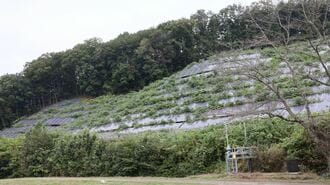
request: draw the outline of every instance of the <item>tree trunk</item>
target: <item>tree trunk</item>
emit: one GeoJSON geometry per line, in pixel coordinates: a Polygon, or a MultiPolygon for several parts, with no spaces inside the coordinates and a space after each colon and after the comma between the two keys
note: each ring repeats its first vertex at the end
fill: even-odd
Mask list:
{"type": "Polygon", "coordinates": [[[5,128],[6,126],[5,119],[3,118],[4,115],[3,111],[1,110],[3,109],[0,109],[0,113],[2,113],[0,115],[3,115],[3,116],[0,116],[0,117],[2,128],[0,128],[1,129],[5,128]]]}
{"type": "Polygon", "coordinates": [[[330,175],[330,155],[327,156],[328,168],[328,172],[330,175]]]}
{"type": "Polygon", "coordinates": [[[41,96],[42,108],[46,107],[45,106],[44,95],[43,97],[43,95],[41,96]]]}

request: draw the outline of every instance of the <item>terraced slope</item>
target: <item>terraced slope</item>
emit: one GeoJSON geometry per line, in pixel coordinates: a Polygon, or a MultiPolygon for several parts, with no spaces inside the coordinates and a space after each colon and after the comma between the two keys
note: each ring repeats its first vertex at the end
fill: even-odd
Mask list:
{"type": "MultiPolygon", "coordinates": [[[[165,129],[190,129],[226,123],[258,116],[271,108],[275,111],[281,111],[282,107],[265,101],[269,96],[264,87],[240,74],[240,67],[235,64],[242,62],[255,62],[269,63],[276,59],[270,48],[265,50],[233,51],[211,57],[207,60],[192,64],[176,74],[164,79],[154,82],[138,92],[134,92],[124,95],[107,95],[92,99],[79,98],[65,101],[52,105],[33,115],[20,120],[11,128],[0,131],[0,136],[13,137],[25,132],[38,123],[44,124],[47,128],[74,132],[84,129],[89,129],[105,138],[123,134],[143,132],[149,130],[153,131],[165,129]]],[[[306,85],[309,89],[308,94],[312,102],[311,110],[315,112],[328,111],[330,104],[330,91],[328,87],[306,81],[306,85]]],[[[299,112],[304,110],[301,101],[293,91],[294,85],[287,78],[288,70],[283,63],[279,63],[280,73],[269,74],[274,78],[278,79],[283,85],[285,97],[291,99],[290,104],[294,111],[299,112]]],[[[309,66],[314,66],[315,70],[319,68],[319,64],[308,57],[292,55],[292,60],[298,58],[302,65],[309,66]]],[[[329,46],[323,46],[321,52],[325,57],[329,56],[329,46]]],[[[298,49],[307,49],[296,47],[299,45],[293,45],[298,49]]]]}

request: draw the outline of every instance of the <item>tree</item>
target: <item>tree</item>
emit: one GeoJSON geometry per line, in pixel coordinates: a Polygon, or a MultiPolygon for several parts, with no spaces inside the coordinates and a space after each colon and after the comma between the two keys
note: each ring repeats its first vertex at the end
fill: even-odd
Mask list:
{"type": "MultiPolygon", "coordinates": [[[[193,30],[195,42],[195,46],[198,57],[199,58],[204,58],[208,56],[209,56],[211,49],[209,45],[210,42],[209,37],[209,31],[208,27],[209,23],[209,15],[204,11],[206,10],[198,10],[195,14],[191,15],[190,20],[192,21],[193,25],[193,30]]],[[[211,14],[211,12],[208,13],[211,14]]]]}
{"type": "Polygon", "coordinates": [[[13,75],[5,75],[0,77],[0,115],[0,129],[10,126],[12,121],[16,120],[21,116],[28,113],[32,112],[34,108],[35,108],[33,104],[30,100],[33,94],[30,87],[31,85],[29,81],[23,76],[19,74],[13,75]]]}
{"type": "Polygon", "coordinates": [[[97,38],[86,40],[83,44],[79,44],[73,48],[73,52],[76,61],[77,61],[76,65],[75,76],[78,90],[80,95],[94,96],[98,96],[104,93],[102,88],[104,83],[104,77],[105,75],[103,70],[104,68],[104,61],[98,59],[98,54],[102,48],[101,45],[102,40],[97,38]]]}
{"type": "Polygon", "coordinates": [[[20,172],[25,176],[46,176],[50,174],[52,166],[51,154],[54,147],[54,141],[55,137],[46,130],[47,129],[40,124],[26,133],[25,138],[20,151],[20,172]]]}
{"type": "MultiPolygon", "coordinates": [[[[137,90],[154,81],[170,75],[182,69],[191,63],[228,49],[261,47],[270,46],[277,47],[281,44],[287,46],[295,41],[308,40],[312,50],[306,57],[313,58],[318,61],[322,68],[318,69],[309,68],[305,74],[307,78],[317,83],[329,86],[330,72],[327,65],[327,57],[322,53],[323,47],[329,47],[329,42],[326,38],[329,34],[329,0],[292,0],[275,5],[269,0],[264,0],[247,7],[243,7],[239,5],[231,5],[221,10],[216,14],[209,11],[199,10],[188,19],[182,19],[163,23],[154,28],[139,31],[135,33],[124,33],[112,40],[105,42],[97,38],[87,39],[84,43],[78,44],[71,49],[60,52],[47,53],[26,64],[24,70],[18,75],[4,75],[0,80],[0,128],[9,127],[12,121],[24,115],[28,115],[37,111],[44,107],[67,98],[79,96],[97,96],[109,93],[126,93],[137,90]]],[[[281,57],[285,62],[287,54],[282,54],[281,57]]]]}
{"type": "Polygon", "coordinates": [[[239,5],[232,5],[220,10],[220,11],[217,16],[218,16],[219,22],[220,23],[218,27],[219,32],[219,36],[221,39],[221,45],[226,48],[233,49],[237,48],[244,43],[247,39],[251,39],[251,35],[255,34],[254,33],[249,27],[249,23],[247,17],[246,18],[245,8],[239,5]]]}
{"type": "Polygon", "coordinates": [[[326,18],[323,19],[323,22],[318,24],[317,18],[319,19],[323,17],[327,17],[328,13],[320,11],[320,7],[328,6],[327,1],[290,1],[286,4],[279,4],[277,7],[269,2],[259,7],[260,4],[255,5],[250,8],[250,16],[251,20],[261,33],[261,36],[273,47],[273,59],[270,61],[261,60],[253,61],[235,62],[236,67],[239,68],[239,73],[263,87],[261,91],[266,91],[267,96],[264,102],[264,106],[263,113],[273,117],[278,117],[289,122],[300,124],[307,132],[309,136],[323,154],[328,160],[329,171],[330,169],[330,135],[329,130],[325,129],[320,125],[319,118],[311,110],[310,104],[313,100],[311,96],[312,91],[308,84],[315,82],[326,85],[327,83],[320,81],[324,77],[328,78],[327,63],[322,57],[326,57],[320,53],[319,49],[322,44],[329,43],[328,38],[322,33],[326,33],[323,26],[328,24],[326,18]],[[302,30],[306,34],[301,40],[306,43],[304,49],[288,46],[294,39],[293,34],[300,34],[293,30],[299,24],[303,24],[302,30]],[[257,19],[254,11],[257,8],[264,10],[273,15],[271,18],[264,20],[257,19]],[[304,108],[304,112],[297,111],[293,109],[294,103],[293,98],[300,98],[299,102],[304,108]],[[306,75],[306,71],[318,71],[318,73],[314,73],[315,76],[306,75]],[[314,61],[320,62],[322,70],[320,70],[319,65],[309,65],[314,61]],[[308,3],[312,7],[308,9],[314,13],[307,13],[305,9],[308,3]],[[279,46],[275,39],[284,45],[279,46]],[[317,10],[313,8],[317,4],[317,10]],[[315,20],[315,24],[310,21],[315,20]],[[282,83],[286,80],[286,84],[282,83]]]}

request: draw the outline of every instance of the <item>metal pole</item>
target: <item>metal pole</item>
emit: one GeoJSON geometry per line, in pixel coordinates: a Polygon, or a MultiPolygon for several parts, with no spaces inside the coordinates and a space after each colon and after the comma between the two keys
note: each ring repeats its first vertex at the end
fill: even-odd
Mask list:
{"type": "Polygon", "coordinates": [[[245,122],[243,122],[244,128],[244,137],[245,135],[244,146],[248,145],[247,144],[247,135],[246,126],[245,122]]]}
{"type": "Polygon", "coordinates": [[[229,148],[229,144],[228,135],[228,126],[229,125],[225,124],[225,132],[226,138],[227,148],[229,148]]]}

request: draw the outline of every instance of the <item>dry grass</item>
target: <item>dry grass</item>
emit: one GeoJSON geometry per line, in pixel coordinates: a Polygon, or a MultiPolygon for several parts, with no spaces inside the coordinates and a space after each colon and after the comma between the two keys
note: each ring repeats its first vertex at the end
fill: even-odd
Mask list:
{"type": "Polygon", "coordinates": [[[196,185],[202,184],[207,185],[299,185],[323,185],[330,184],[329,180],[322,179],[314,174],[298,174],[276,173],[253,173],[251,174],[241,174],[225,176],[217,174],[209,174],[194,176],[183,178],[174,178],[152,177],[80,177],[75,177],[71,178],[65,177],[57,177],[35,178],[26,178],[8,179],[0,180],[0,185],[143,185],[179,185],[183,184],[196,185]]]}

